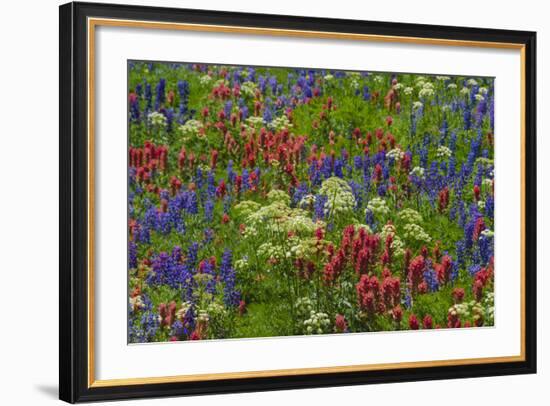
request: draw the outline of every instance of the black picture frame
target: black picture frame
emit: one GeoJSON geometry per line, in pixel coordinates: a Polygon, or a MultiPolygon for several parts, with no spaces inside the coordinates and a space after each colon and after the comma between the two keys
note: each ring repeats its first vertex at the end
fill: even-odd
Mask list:
{"type": "Polygon", "coordinates": [[[68,402],[77,402],[151,397],[227,393],[427,380],[535,373],[537,353],[536,342],[536,82],[536,32],[333,19],[151,7],[85,3],[74,2],[60,6],[60,29],[59,38],[60,60],[60,142],[59,180],[60,184],[60,261],[59,278],[60,352],[59,398],[68,402]],[[525,359],[517,362],[406,368],[357,372],[319,373],[315,374],[214,380],[195,382],[181,382],[92,387],[88,380],[88,282],[87,278],[88,248],[87,134],[87,17],[96,17],[152,21],[299,30],[467,41],[481,41],[491,43],[512,43],[524,46],[525,58],[525,107],[524,111],[525,153],[524,211],[525,243],[524,265],[525,269],[524,298],[525,307],[524,334],[525,359]]]}

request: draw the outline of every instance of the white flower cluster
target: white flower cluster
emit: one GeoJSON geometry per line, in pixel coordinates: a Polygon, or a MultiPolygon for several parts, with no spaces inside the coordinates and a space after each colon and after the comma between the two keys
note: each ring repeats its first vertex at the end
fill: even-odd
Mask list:
{"type": "Polygon", "coordinates": [[[287,116],[283,114],[283,115],[276,117],[269,123],[269,127],[277,131],[284,129],[292,128],[293,125],[290,122],[287,116]]]}
{"type": "Polygon", "coordinates": [[[484,211],[486,204],[486,202],[482,200],[479,200],[477,203],[478,209],[482,211],[484,211]]]}
{"type": "Polygon", "coordinates": [[[386,240],[388,235],[392,235],[393,239],[391,247],[395,256],[400,257],[404,254],[404,250],[405,246],[404,244],[397,234],[396,227],[391,223],[383,226],[383,227],[379,235],[383,244],[384,244],[386,240]]]}
{"type": "Polygon", "coordinates": [[[414,240],[418,242],[423,242],[427,243],[431,241],[431,238],[425,230],[418,224],[411,223],[405,225],[404,228],[405,232],[404,233],[404,237],[410,240],[414,240]]]}
{"type": "Polygon", "coordinates": [[[469,96],[470,94],[470,89],[468,87],[464,87],[460,90],[460,94],[464,96],[469,96]]]}
{"type": "Polygon", "coordinates": [[[141,295],[137,295],[137,296],[129,298],[129,303],[131,307],[135,310],[144,308],[145,306],[142,300],[142,299],[141,295]]]}
{"type": "Polygon", "coordinates": [[[457,315],[461,318],[469,318],[470,314],[470,308],[472,304],[466,302],[462,303],[455,304],[449,308],[448,313],[454,316],[458,316],[457,315]]]}
{"type": "Polygon", "coordinates": [[[277,202],[281,202],[285,204],[287,207],[290,203],[290,196],[284,191],[277,189],[273,189],[269,191],[267,195],[267,199],[269,203],[277,202]]]}
{"type": "Polygon", "coordinates": [[[148,116],[149,121],[153,126],[158,127],[165,127],[167,122],[166,117],[161,113],[154,111],[155,112],[151,112],[148,116]]]}
{"type": "Polygon", "coordinates": [[[243,238],[249,240],[253,240],[258,236],[258,232],[257,228],[251,225],[247,225],[243,233],[242,234],[243,238]]]}
{"type": "Polygon", "coordinates": [[[245,257],[239,259],[234,262],[234,267],[236,271],[240,272],[248,270],[250,265],[248,258],[248,257],[245,256],[245,257]]]}
{"type": "Polygon", "coordinates": [[[486,229],[482,231],[480,235],[485,238],[493,238],[494,236],[494,231],[489,229],[486,229]]]}
{"type": "Polygon", "coordinates": [[[428,98],[434,95],[434,87],[433,83],[429,82],[425,82],[419,92],[419,97],[424,99],[427,98],[428,98]]]}
{"type": "Polygon", "coordinates": [[[413,209],[409,208],[405,208],[398,213],[398,218],[404,222],[405,223],[413,223],[417,224],[422,223],[423,219],[419,212],[413,209]]]}
{"type": "Polygon", "coordinates": [[[411,87],[405,87],[403,91],[404,94],[407,95],[411,95],[413,93],[414,89],[411,87]]]}
{"type": "Polygon", "coordinates": [[[210,75],[206,74],[202,76],[201,76],[199,80],[200,84],[203,85],[207,85],[212,81],[212,77],[210,75]]]}
{"type": "Polygon", "coordinates": [[[484,300],[484,304],[478,303],[474,300],[472,301],[455,304],[449,308],[448,313],[454,316],[459,316],[462,320],[468,319],[473,316],[474,321],[481,319],[483,320],[485,324],[493,324],[494,316],[494,305],[493,294],[491,291],[484,300]]]}
{"type": "Polygon", "coordinates": [[[210,315],[209,315],[207,310],[203,309],[199,309],[197,313],[197,320],[200,322],[204,323],[208,323],[210,319],[210,315]]]}
{"type": "Polygon", "coordinates": [[[447,89],[453,89],[451,90],[457,89],[457,84],[453,83],[450,83],[447,85],[447,89]]]}
{"type": "Polygon", "coordinates": [[[294,237],[290,239],[292,245],[290,248],[291,253],[294,258],[309,259],[313,258],[321,250],[324,245],[322,241],[317,240],[317,238],[308,238],[302,239],[294,237]]]}
{"type": "Polygon", "coordinates": [[[254,97],[256,92],[256,86],[255,82],[247,81],[242,84],[240,89],[242,94],[245,96],[250,97],[254,97]]]}
{"type": "Polygon", "coordinates": [[[246,119],[246,126],[249,128],[255,128],[261,126],[263,126],[264,122],[263,117],[259,116],[251,116],[246,119]]]}
{"type": "MultiPolygon", "coordinates": [[[[284,231],[288,232],[290,231],[301,234],[311,234],[318,228],[324,226],[324,223],[319,221],[318,222],[314,222],[308,213],[302,210],[298,209],[294,209],[291,214],[281,222],[281,227],[284,231]]],[[[273,231],[278,231],[277,225],[273,227],[273,231]]]]}
{"type": "Polygon", "coordinates": [[[415,80],[416,84],[417,87],[422,88],[423,88],[425,83],[426,83],[427,79],[425,76],[420,75],[418,76],[417,76],[415,80]]]}
{"type": "Polygon", "coordinates": [[[305,209],[312,208],[315,201],[315,196],[312,194],[307,194],[302,198],[298,204],[299,207],[305,209]]]}
{"type": "Polygon", "coordinates": [[[484,96],[481,94],[479,93],[475,95],[475,99],[478,101],[482,101],[484,100],[484,96]]]}
{"type": "MultiPolygon", "coordinates": [[[[287,257],[282,247],[278,245],[274,245],[270,242],[262,243],[258,248],[258,256],[262,258],[269,259],[273,259],[280,260],[287,257]]],[[[290,253],[287,254],[290,256],[290,253]]]]}
{"type": "Polygon", "coordinates": [[[491,159],[483,157],[481,157],[476,159],[475,164],[476,166],[480,164],[486,167],[494,164],[494,161],[491,159]]]}
{"type": "Polygon", "coordinates": [[[301,297],[303,298],[298,298],[295,305],[297,314],[302,317],[304,317],[310,314],[313,309],[313,305],[312,300],[308,297],[301,297]]]}
{"type": "MultiPolygon", "coordinates": [[[[379,217],[387,216],[389,214],[390,210],[386,203],[386,202],[383,198],[379,197],[374,197],[373,199],[368,202],[366,210],[370,210],[374,215],[374,216],[379,217]]],[[[365,210],[365,214],[367,213],[365,210]]]]}
{"type": "Polygon", "coordinates": [[[237,215],[240,216],[247,217],[251,214],[257,211],[261,206],[259,203],[252,201],[248,200],[244,200],[235,205],[234,209],[237,215]]]}
{"type": "Polygon", "coordinates": [[[397,84],[393,85],[393,89],[398,90],[400,90],[404,88],[405,86],[401,83],[395,83],[397,84]]]}
{"type": "Polygon", "coordinates": [[[325,204],[325,213],[329,215],[340,216],[338,215],[349,213],[355,208],[356,202],[352,192],[352,189],[346,181],[337,177],[330,177],[323,182],[319,191],[319,194],[326,196],[327,200],[325,204]]]}
{"type": "Polygon", "coordinates": [[[227,313],[226,307],[221,304],[216,302],[212,302],[208,305],[207,310],[207,314],[208,312],[209,316],[215,319],[224,317],[227,313]]]}
{"type": "Polygon", "coordinates": [[[441,159],[441,158],[446,159],[450,158],[452,154],[452,151],[446,146],[442,145],[438,147],[436,155],[437,155],[437,157],[441,159]]]}
{"type": "Polygon", "coordinates": [[[399,148],[394,148],[388,152],[386,156],[395,160],[399,161],[403,158],[405,153],[399,148]]]}
{"type": "MultiPolygon", "coordinates": [[[[286,201],[276,200],[265,206],[261,206],[247,216],[245,222],[246,226],[244,236],[249,237],[257,235],[256,230],[263,228],[268,230],[273,233],[278,233],[282,232],[286,233],[291,232],[301,234],[310,235],[319,227],[325,227],[324,223],[320,221],[314,222],[307,211],[298,208],[293,209],[288,206],[286,201]]],[[[241,207],[238,209],[243,210],[251,209],[254,205],[248,204],[248,207],[241,207]]],[[[271,196],[282,199],[285,198],[278,193],[271,196]]]]}
{"type": "Polygon", "coordinates": [[[486,95],[488,93],[488,89],[485,87],[480,87],[478,91],[478,93],[482,95],[486,95]]]}
{"type": "Polygon", "coordinates": [[[306,334],[322,334],[328,331],[330,324],[329,316],[325,313],[321,312],[316,313],[314,310],[311,310],[309,319],[304,321],[304,325],[306,334]]]}
{"type": "Polygon", "coordinates": [[[332,81],[334,78],[335,77],[331,74],[327,74],[324,76],[324,80],[328,82],[332,81]]]}
{"type": "Polygon", "coordinates": [[[473,86],[477,85],[477,81],[474,79],[472,78],[467,80],[467,85],[472,86],[473,86]]]}
{"type": "Polygon", "coordinates": [[[436,76],[436,79],[440,81],[445,81],[450,80],[450,77],[448,76],[436,76]]]}
{"type": "Polygon", "coordinates": [[[485,324],[490,325],[494,324],[494,292],[492,292],[488,291],[485,298],[483,299],[483,303],[485,320],[485,324]]]}
{"type": "Polygon", "coordinates": [[[425,175],[425,169],[417,166],[418,167],[415,167],[411,170],[410,175],[413,175],[421,179],[424,179],[425,175]]]}
{"type": "Polygon", "coordinates": [[[200,135],[200,131],[203,127],[203,126],[202,122],[197,120],[192,119],[190,120],[189,120],[179,127],[181,133],[184,137],[193,136],[198,136],[200,135]]]}
{"type": "Polygon", "coordinates": [[[348,71],[347,76],[350,80],[349,83],[351,88],[356,89],[360,88],[359,87],[359,80],[361,76],[360,75],[358,72],[349,72],[348,71]]]}
{"type": "Polygon", "coordinates": [[[482,181],[482,187],[489,190],[492,188],[493,180],[489,178],[484,178],[482,181]]]}
{"type": "Polygon", "coordinates": [[[423,103],[419,101],[415,101],[414,103],[413,101],[413,110],[416,110],[414,111],[421,109],[423,107],[423,103]]]}
{"type": "Polygon", "coordinates": [[[376,75],[375,77],[374,75],[374,81],[378,83],[382,83],[384,80],[384,76],[380,75],[376,75]]]}
{"type": "MultiPolygon", "coordinates": [[[[248,215],[246,221],[245,220],[246,225],[261,226],[265,225],[266,222],[272,222],[286,217],[290,215],[292,211],[284,202],[275,201],[271,203],[272,204],[257,207],[253,212],[248,215]]],[[[251,208],[255,206],[248,204],[251,208]]],[[[240,208],[246,210],[246,206],[244,208],[240,208]]]]}

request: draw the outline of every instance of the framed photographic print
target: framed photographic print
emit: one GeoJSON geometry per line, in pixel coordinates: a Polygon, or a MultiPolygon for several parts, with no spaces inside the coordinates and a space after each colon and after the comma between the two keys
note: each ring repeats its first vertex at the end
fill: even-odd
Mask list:
{"type": "Polygon", "coordinates": [[[530,32],[69,2],[60,11],[60,398],[69,402],[299,388],[528,373],[536,372],[536,183],[535,100],[536,33],[530,32]]]}

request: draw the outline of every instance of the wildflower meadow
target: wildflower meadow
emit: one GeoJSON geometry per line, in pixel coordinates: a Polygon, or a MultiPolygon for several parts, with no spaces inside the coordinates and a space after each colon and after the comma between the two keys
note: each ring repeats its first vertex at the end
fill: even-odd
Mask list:
{"type": "Polygon", "coordinates": [[[485,327],[494,325],[494,78],[432,75],[174,63],[128,62],[128,343],[388,331],[485,327]]]}

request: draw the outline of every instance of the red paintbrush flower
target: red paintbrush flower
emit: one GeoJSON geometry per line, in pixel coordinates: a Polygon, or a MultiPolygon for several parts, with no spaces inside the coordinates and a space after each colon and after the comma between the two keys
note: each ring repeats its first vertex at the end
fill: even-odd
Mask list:
{"type": "Polygon", "coordinates": [[[339,333],[343,333],[347,331],[348,327],[345,317],[346,316],[340,315],[342,314],[337,314],[335,320],[335,331],[339,333]]]}
{"type": "Polygon", "coordinates": [[[403,313],[402,309],[400,305],[397,305],[392,309],[391,314],[394,321],[399,324],[400,323],[402,319],[403,313]]]}
{"type": "Polygon", "coordinates": [[[219,183],[216,189],[216,195],[221,198],[223,198],[227,192],[226,187],[225,181],[222,178],[219,183]]]}
{"type": "Polygon", "coordinates": [[[426,329],[432,329],[433,327],[433,321],[431,316],[430,315],[426,315],[423,320],[423,328],[426,329]]]}
{"type": "Polygon", "coordinates": [[[440,213],[447,209],[449,202],[449,189],[446,185],[442,190],[440,190],[438,198],[438,208],[440,213]]]}
{"type": "Polygon", "coordinates": [[[217,164],[217,161],[219,153],[216,149],[213,149],[211,152],[211,165],[212,169],[215,169],[217,164]]]}
{"type": "Polygon", "coordinates": [[[408,267],[408,279],[409,285],[413,293],[417,293],[419,284],[423,281],[423,275],[425,268],[425,258],[422,256],[416,256],[410,263],[408,267]]]}
{"type": "Polygon", "coordinates": [[[412,330],[418,330],[419,328],[419,323],[417,317],[413,314],[412,313],[409,317],[408,324],[409,322],[409,328],[412,330]]]}
{"type": "Polygon", "coordinates": [[[463,288],[454,288],[452,292],[452,296],[455,303],[455,304],[462,303],[463,300],[465,295],[465,292],[463,288]]]}
{"type": "Polygon", "coordinates": [[[477,185],[475,185],[473,189],[474,197],[476,201],[479,201],[480,197],[480,187],[477,185]]]}

